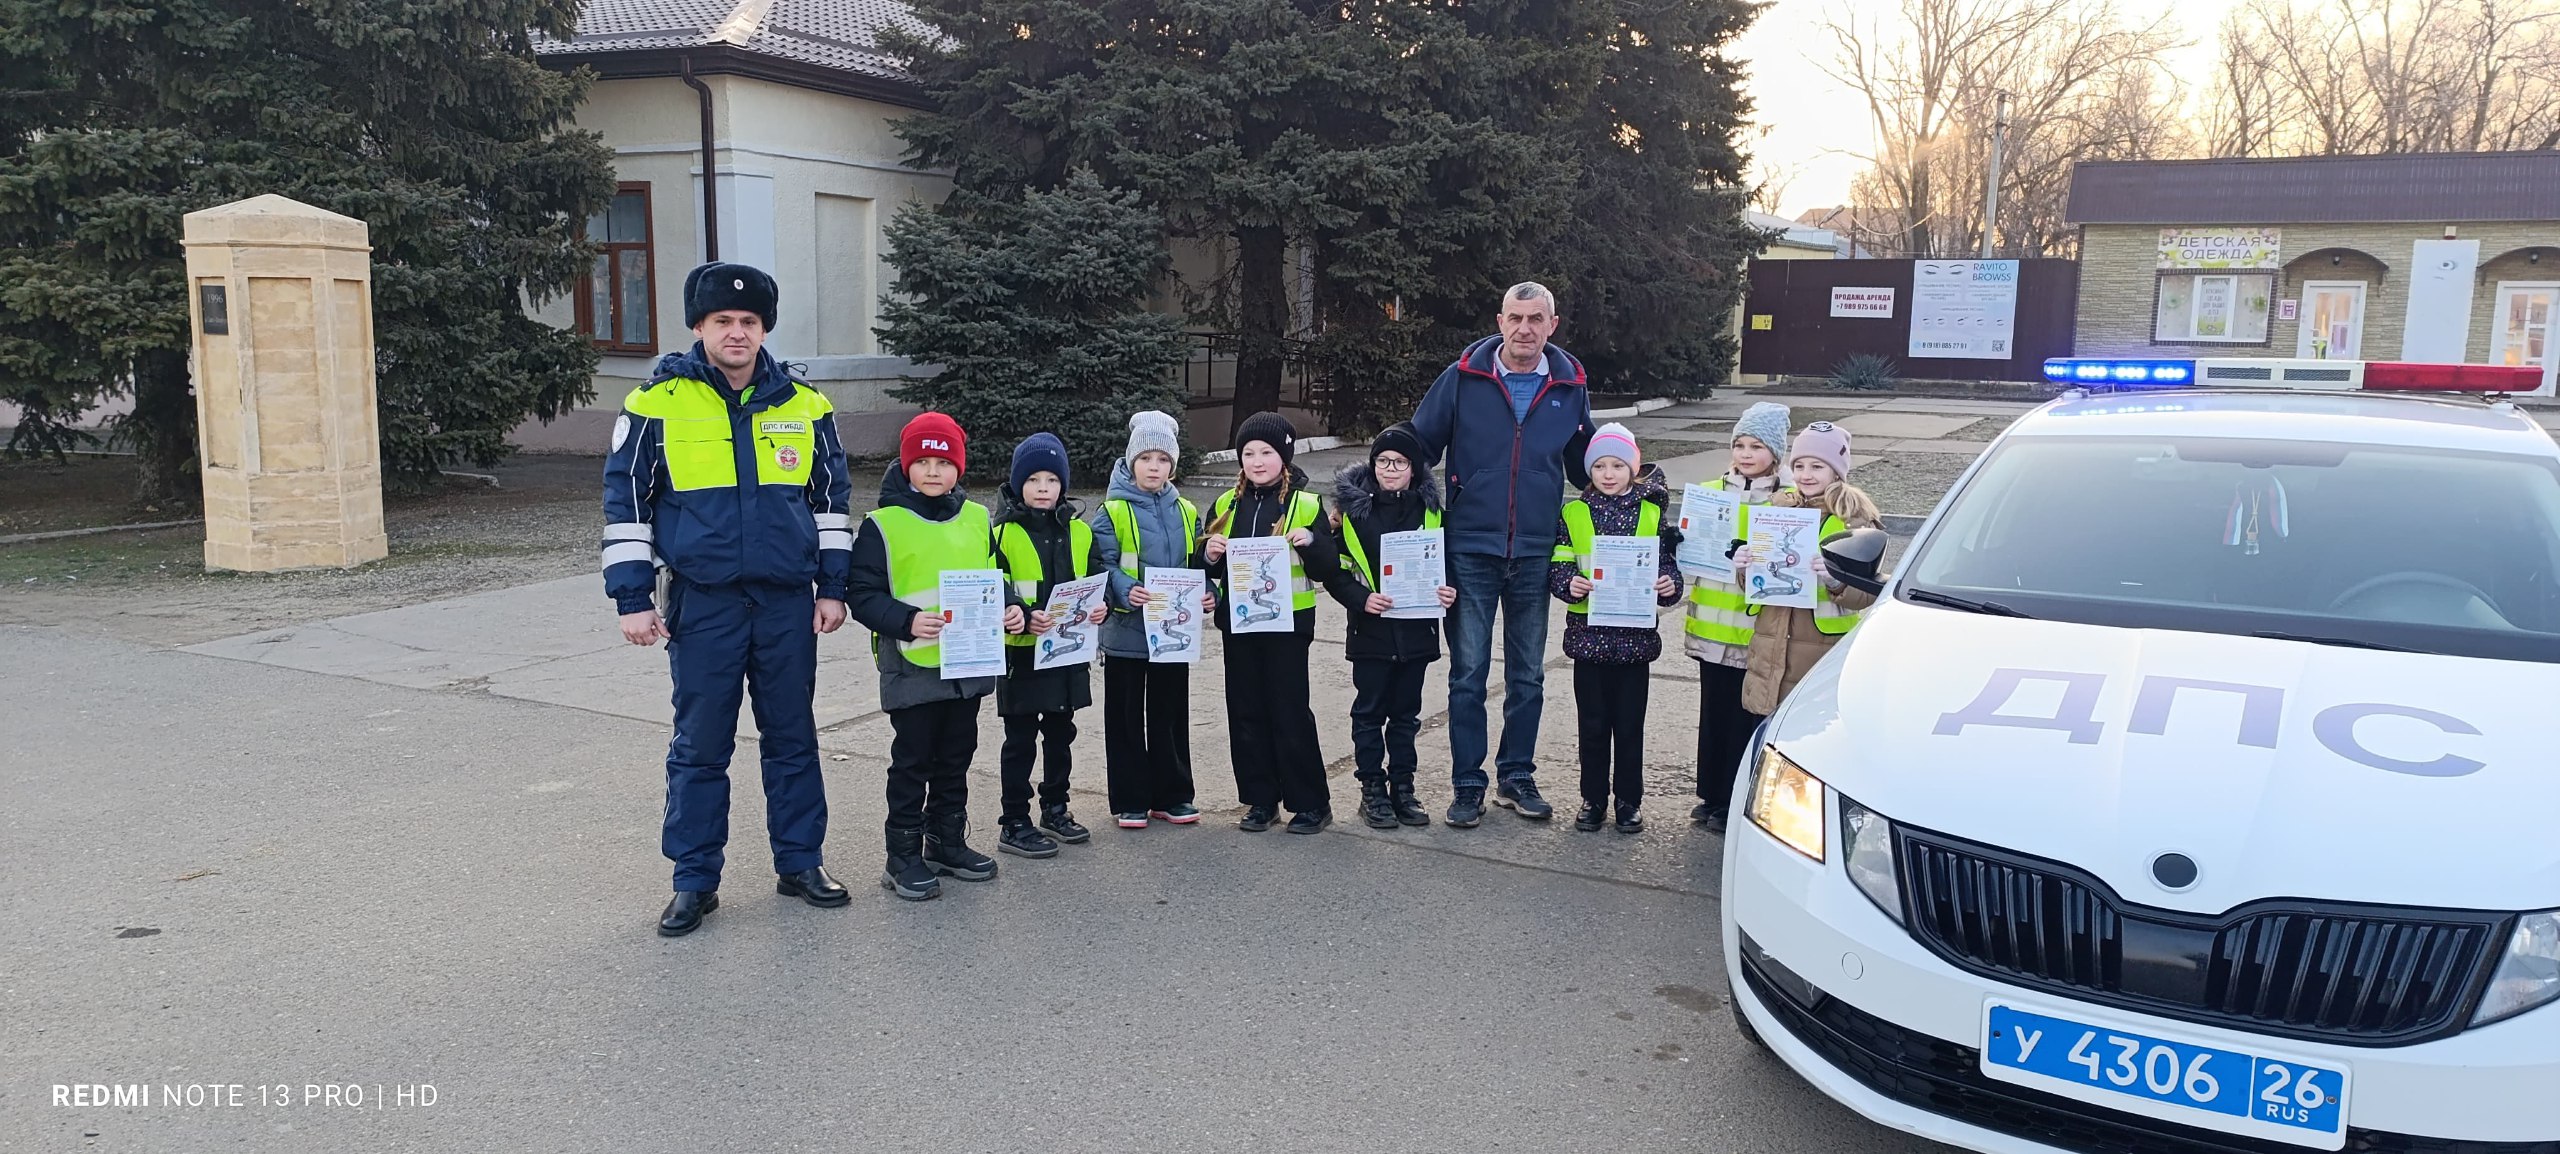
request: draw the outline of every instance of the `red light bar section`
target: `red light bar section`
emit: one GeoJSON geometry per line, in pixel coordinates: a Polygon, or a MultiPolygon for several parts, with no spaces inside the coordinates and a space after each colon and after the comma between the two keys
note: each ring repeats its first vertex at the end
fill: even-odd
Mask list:
{"type": "Polygon", "coordinates": [[[2540,384],[2541,369],[2533,366],[2367,362],[2362,387],[2366,391],[2440,391],[2474,393],[2533,393],[2540,384]]]}

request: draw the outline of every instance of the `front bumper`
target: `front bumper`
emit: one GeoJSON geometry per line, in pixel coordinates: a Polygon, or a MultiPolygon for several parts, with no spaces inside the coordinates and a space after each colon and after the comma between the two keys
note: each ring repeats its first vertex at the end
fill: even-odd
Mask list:
{"type": "MultiPolygon", "coordinates": [[[[2149,1154],[2268,1154],[2309,1148],[2192,1127],[2090,1105],[1981,1074],[1977,1049],[1983,1001],[1995,993],[2047,1004],[2068,1004],[2041,992],[2014,988],[1954,969],[1926,950],[1849,883],[1835,852],[1827,863],[1811,862],[1762,833],[1736,812],[1725,853],[1723,942],[1735,1005],[1776,1053],[1817,1088],[1881,1124],[1970,1149],[2008,1154],[2139,1151],[2149,1154]]],[[[2285,1040],[2280,1048],[2303,1058],[2353,1068],[2346,1150],[2383,1154],[2560,1154],[2560,1011],[2546,1009],[2438,1041],[2395,1048],[2345,1047],[2285,1040]]],[[[2166,1036],[2245,1049],[2264,1041],[2246,1034],[2092,1006],[2090,1016],[2166,1036]]]]}

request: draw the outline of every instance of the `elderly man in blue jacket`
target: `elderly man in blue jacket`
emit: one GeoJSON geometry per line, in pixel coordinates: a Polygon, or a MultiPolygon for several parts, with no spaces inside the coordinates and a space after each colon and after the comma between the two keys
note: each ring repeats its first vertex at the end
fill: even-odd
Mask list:
{"type": "Polygon", "coordinates": [[[1495,800],[1526,818],[1546,821],[1553,812],[1536,787],[1534,756],[1543,703],[1543,661],[1549,606],[1545,582],[1566,485],[1587,485],[1581,461],[1592,432],[1585,373],[1579,360],[1547,342],[1560,320],[1551,290],[1527,281],[1503,292],[1498,335],[1477,341],[1437,377],[1411,421],[1428,462],[1445,458],[1450,579],[1459,596],[1447,629],[1451,655],[1449,709],[1455,792],[1445,821],[1455,828],[1479,824],[1489,783],[1483,767],[1488,745],[1486,701],[1494,616],[1502,614],[1506,688],[1495,800]]]}

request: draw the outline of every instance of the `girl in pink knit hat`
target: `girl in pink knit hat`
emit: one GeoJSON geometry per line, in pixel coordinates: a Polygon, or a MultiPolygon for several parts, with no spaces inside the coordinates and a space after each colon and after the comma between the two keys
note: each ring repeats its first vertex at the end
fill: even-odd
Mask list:
{"type": "MultiPolygon", "coordinates": [[[[1828,572],[1818,552],[1811,563],[1819,588],[1816,605],[1811,609],[1758,605],[1743,685],[1743,706],[1753,714],[1768,716],[1809,670],[1855,623],[1859,612],[1874,603],[1874,596],[1848,586],[1828,572]]],[[[1852,464],[1850,431],[1826,421],[1815,421],[1791,438],[1787,461],[1794,485],[1771,502],[1775,506],[1818,508],[1825,514],[1817,540],[1854,528],[1878,526],[1881,517],[1870,496],[1846,481],[1852,464]]],[[[1751,563],[1750,550],[1746,545],[1734,555],[1737,566],[1751,563]]]]}

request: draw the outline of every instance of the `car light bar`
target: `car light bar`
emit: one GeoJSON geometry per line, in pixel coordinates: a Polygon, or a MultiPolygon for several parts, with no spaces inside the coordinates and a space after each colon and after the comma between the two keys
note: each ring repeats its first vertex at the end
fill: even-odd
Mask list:
{"type": "Polygon", "coordinates": [[[2056,358],[2045,360],[2043,368],[2047,380],[2055,383],[2116,386],[2165,385],[2186,385],[2194,381],[2197,362],[2190,360],[2111,358],[2056,358]]]}
{"type": "Polygon", "coordinates": [[[2435,364],[2270,358],[2224,358],[2186,359],[2073,357],[2048,359],[2042,367],[2048,382],[2097,389],[2202,386],[2316,391],[2447,392],[2479,394],[2532,394],[2540,385],[2539,367],[2462,364],[2435,364]]]}

